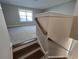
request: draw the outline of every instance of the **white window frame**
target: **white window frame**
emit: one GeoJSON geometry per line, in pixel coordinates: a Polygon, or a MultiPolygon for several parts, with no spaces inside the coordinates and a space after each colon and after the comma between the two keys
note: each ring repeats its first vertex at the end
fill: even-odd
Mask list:
{"type": "Polygon", "coordinates": [[[19,18],[20,20],[18,21],[23,22],[32,22],[33,20],[33,13],[32,10],[20,9],[19,10],[19,18]],[[27,18],[28,18],[26,14],[25,16],[26,20],[25,21],[21,20],[20,16],[21,18],[20,13],[20,11],[24,11],[27,15],[28,11],[30,13],[32,13],[32,17],[31,15],[32,19],[32,20],[29,21],[27,18]]]}

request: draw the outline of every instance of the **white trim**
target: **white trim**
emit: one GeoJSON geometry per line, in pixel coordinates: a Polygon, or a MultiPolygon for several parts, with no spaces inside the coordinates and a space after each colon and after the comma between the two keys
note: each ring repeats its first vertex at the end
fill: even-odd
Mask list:
{"type": "Polygon", "coordinates": [[[69,58],[66,56],[48,56],[48,58],[62,58],[64,57],[69,58]]]}
{"type": "Polygon", "coordinates": [[[0,2],[0,9],[2,9],[1,4],[0,2]]]}
{"type": "Polygon", "coordinates": [[[39,48],[36,49],[29,53],[17,59],[23,59],[31,55],[41,49],[39,48]]]}
{"type": "Polygon", "coordinates": [[[28,43],[24,45],[17,48],[13,49],[13,52],[15,52],[19,50],[25,48],[23,47],[27,47],[35,43],[37,43],[37,39],[36,41],[28,43]]]}
{"type": "MultiPolygon", "coordinates": [[[[9,27],[15,27],[26,26],[33,26],[31,25],[26,24],[22,25],[17,25],[19,24],[15,25],[8,25],[7,27],[11,28],[9,27]]],[[[27,23],[29,23],[28,21],[27,23]]],[[[21,21],[21,23],[22,23],[22,22],[21,21]]]]}
{"type": "Polygon", "coordinates": [[[12,48],[12,42],[10,42],[10,55],[11,55],[10,59],[13,59],[13,55],[12,48]]]}
{"type": "Polygon", "coordinates": [[[1,6],[0,4],[0,9],[2,9],[1,6]]]}
{"type": "Polygon", "coordinates": [[[47,11],[49,12],[40,13],[35,15],[35,17],[39,17],[48,16],[61,16],[68,17],[72,17],[72,15],[68,15],[60,12],[54,11],[47,11]]]}
{"type": "Polygon", "coordinates": [[[9,25],[6,27],[17,27],[22,25],[9,25]]]}
{"type": "Polygon", "coordinates": [[[10,42],[10,48],[12,48],[12,42],[10,42]]]}

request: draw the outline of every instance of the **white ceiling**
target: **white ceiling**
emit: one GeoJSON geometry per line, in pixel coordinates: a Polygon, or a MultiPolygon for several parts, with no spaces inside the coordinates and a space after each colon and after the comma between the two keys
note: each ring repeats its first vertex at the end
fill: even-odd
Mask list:
{"type": "Polygon", "coordinates": [[[60,5],[58,4],[64,3],[72,0],[0,0],[0,2],[6,3],[9,4],[17,5],[27,7],[40,9],[44,9],[55,6],[56,5],[60,5]]]}

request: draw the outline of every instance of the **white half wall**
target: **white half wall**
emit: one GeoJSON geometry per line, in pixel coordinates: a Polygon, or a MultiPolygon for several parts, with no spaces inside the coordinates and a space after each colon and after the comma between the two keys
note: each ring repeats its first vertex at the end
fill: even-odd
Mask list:
{"type": "Polygon", "coordinates": [[[0,59],[12,59],[11,56],[12,58],[11,54],[12,56],[11,51],[10,42],[10,38],[8,32],[4,18],[1,6],[0,4],[0,59]]]}

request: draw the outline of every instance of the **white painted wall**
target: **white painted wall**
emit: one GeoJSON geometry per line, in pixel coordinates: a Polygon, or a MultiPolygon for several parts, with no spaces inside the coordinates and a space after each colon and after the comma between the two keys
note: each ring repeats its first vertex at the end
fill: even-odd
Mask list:
{"type": "Polygon", "coordinates": [[[67,15],[73,15],[74,7],[76,2],[74,0],[66,3],[64,3],[60,5],[55,6],[51,8],[50,8],[47,10],[45,11],[53,11],[67,15]]]}
{"type": "MultiPolygon", "coordinates": [[[[23,25],[27,26],[31,25],[35,25],[34,22],[20,22],[19,14],[18,9],[21,9],[19,8],[23,9],[32,10],[33,11],[33,15],[36,15],[35,14],[40,12],[40,10],[31,8],[29,8],[18,6],[7,4],[2,4],[2,7],[5,19],[8,26],[8,27],[11,26],[9,27],[14,26],[25,26],[23,25]]],[[[34,20],[34,16],[33,17],[34,20]]]]}
{"type": "Polygon", "coordinates": [[[71,31],[70,36],[71,37],[74,39],[78,40],[78,1],[76,1],[76,2],[73,14],[74,18],[73,17],[73,22],[71,31]]]}
{"type": "Polygon", "coordinates": [[[12,59],[11,56],[11,52],[10,48],[11,50],[10,45],[10,40],[9,36],[5,22],[3,14],[1,7],[1,4],[0,6],[0,59],[12,59]]]}
{"type": "Polygon", "coordinates": [[[74,14],[72,15],[77,16],[78,16],[78,0],[77,0],[75,6],[74,10],[74,14]]]}

